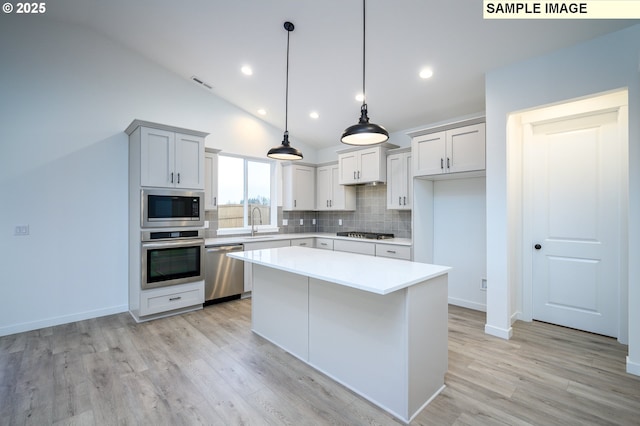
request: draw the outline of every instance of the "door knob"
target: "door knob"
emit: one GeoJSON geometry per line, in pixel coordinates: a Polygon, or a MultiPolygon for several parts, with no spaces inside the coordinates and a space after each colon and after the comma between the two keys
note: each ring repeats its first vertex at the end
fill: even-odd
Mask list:
{"type": "Polygon", "coordinates": [[[534,247],[536,250],[540,250],[542,246],[539,244],[535,244],[534,247]]]}

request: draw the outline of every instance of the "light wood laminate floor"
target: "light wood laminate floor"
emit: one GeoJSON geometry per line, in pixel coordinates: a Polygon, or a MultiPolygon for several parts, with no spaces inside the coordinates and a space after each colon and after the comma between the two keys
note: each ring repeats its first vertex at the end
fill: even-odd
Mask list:
{"type": "MultiPolygon", "coordinates": [[[[318,425],[333,424],[356,425],[394,425],[401,424],[381,410],[254,334],[250,330],[250,298],[211,306],[200,311],[141,324],[137,324],[125,313],[0,338],[0,425],[197,425],[318,425]]],[[[640,378],[625,373],[626,347],[609,338],[537,322],[514,324],[514,338],[506,341],[483,334],[485,313],[449,306],[449,370],[445,380],[447,387],[411,424],[420,425],[640,425],[640,378]]]]}

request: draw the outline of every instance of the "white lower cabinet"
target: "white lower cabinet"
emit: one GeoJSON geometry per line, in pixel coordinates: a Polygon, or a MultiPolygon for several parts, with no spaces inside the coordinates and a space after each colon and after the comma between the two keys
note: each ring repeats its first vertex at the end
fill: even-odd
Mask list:
{"type": "Polygon", "coordinates": [[[411,260],[411,247],[409,246],[396,245],[386,244],[375,244],[375,255],[378,257],[386,257],[405,260],[411,260]]]}
{"type": "Polygon", "coordinates": [[[375,255],[375,244],[367,242],[356,241],[340,240],[334,240],[334,251],[342,251],[346,252],[363,254],[368,255],[375,255]]]}
{"type": "Polygon", "coordinates": [[[315,238],[315,243],[314,247],[317,248],[321,249],[334,250],[334,240],[329,238],[315,238]]]}
{"type": "Polygon", "coordinates": [[[204,301],[204,281],[197,281],[199,282],[157,288],[155,289],[145,290],[140,293],[140,305],[139,314],[141,317],[184,308],[196,305],[201,308],[204,301]]]}
{"type": "MultiPolygon", "coordinates": [[[[276,240],[274,241],[264,241],[252,242],[244,243],[244,251],[258,250],[270,248],[274,248],[291,246],[292,242],[291,240],[276,240]]],[[[252,291],[253,275],[253,270],[251,262],[244,262],[244,292],[248,292],[252,291]]]]}
{"type": "Polygon", "coordinates": [[[291,240],[291,246],[309,247],[313,248],[314,246],[314,238],[304,238],[300,239],[295,239],[291,240]]]}

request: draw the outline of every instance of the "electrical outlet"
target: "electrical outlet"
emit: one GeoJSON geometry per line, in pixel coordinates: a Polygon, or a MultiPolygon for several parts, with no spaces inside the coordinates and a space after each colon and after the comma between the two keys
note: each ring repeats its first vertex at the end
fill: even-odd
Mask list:
{"type": "Polygon", "coordinates": [[[312,220],[312,225],[316,225],[316,220],[314,217],[312,220]]]}
{"type": "Polygon", "coordinates": [[[288,219],[282,219],[282,225],[284,226],[288,226],[288,219]]]}
{"type": "Polygon", "coordinates": [[[481,290],[486,291],[487,289],[487,279],[485,278],[481,278],[481,290]]]}
{"type": "Polygon", "coordinates": [[[301,218],[300,220],[300,224],[301,226],[304,225],[304,219],[301,218]]]}
{"type": "Polygon", "coordinates": [[[338,226],[342,226],[342,219],[338,219],[338,226]]]}
{"type": "Polygon", "coordinates": [[[19,225],[14,227],[14,236],[25,236],[29,235],[29,225],[19,225]]]}

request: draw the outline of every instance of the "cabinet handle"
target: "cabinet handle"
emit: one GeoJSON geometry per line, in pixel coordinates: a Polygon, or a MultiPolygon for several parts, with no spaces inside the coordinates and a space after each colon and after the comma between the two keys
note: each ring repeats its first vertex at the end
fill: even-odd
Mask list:
{"type": "Polygon", "coordinates": [[[357,174],[358,177],[356,178],[360,179],[360,171],[358,171],[357,174]]]}
{"type": "Polygon", "coordinates": [[[387,250],[387,253],[394,254],[396,254],[396,251],[392,250],[387,250]]]}
{"type": "Polygon", "coordinates": [[[179,185],[180,181],[180,173],[177,173],[177,182],[179,185]]]}
{"type": "Polygon", "coordinates": [[[329,244],[325,243],[319,243],[323,246],[327,246],[329,244]]]}
{"type": "Polygon", "coordinates": [[[171,179],[170,181],[173,185],[174,181],[174,174],[175,173],[171,172],[171,179]]]}
{"type": "Polygon", "coordinates": [[[441,157],[441,169],[444,169],[443,157],[442,159],[441,157]]]}
{"type": "Polygon", "coordinates": [[[174,297],[169,299],[169,301],[176,301],[181,299],[181,296],[177,296],[179,297],[174,297]]]}
{"type": "Polygon", "coordinates": [[[326,207],[329,207],[329,200],[327,200],[326,203],[326,207]]]}
{"type": "Polygon", "coordinates": [[[354,171],[353,174],[354,174],[353,178],[355,181],[356,177],[356,171],[354,171]]]}
{"type": "Polygon", "coordinates": [[[297,200],[294,200],[294,207],[297,207],[297,200]]]}
{"type": "Polygon", "coordinates": [[[332,200],[329,200],[329,206],[332,207],[332,200]]]}
{"type": "Polygon", "coordinates": [[[402,204],[406,206],[406,196],[403,197],[404,203],[402,204]]]}
{"type": "Polygon", "coordinates": [[[447,157],[447,169],[451,168],[450,167],[450,158],[447,157]]]}
{"type": "Polygon", "coordinates": [[[213,205],[216,206],[217,206],[217,197],[214,197],[214,200],[213,205]]]}
{"type": "Polygon", "coordinates": [[[298,245],[302,246],[306,246],[308,244],[306,243],[301,243],[298,245]]]}
{"type": "Polygon", "coordinates": [[[399,196],[399,205],[402,205],[402,198],[403,197],[399,196]]]}

